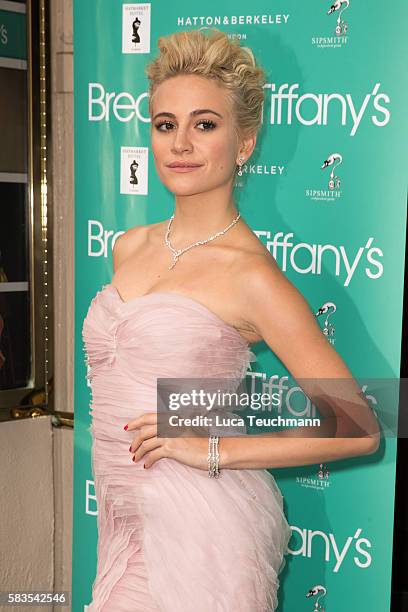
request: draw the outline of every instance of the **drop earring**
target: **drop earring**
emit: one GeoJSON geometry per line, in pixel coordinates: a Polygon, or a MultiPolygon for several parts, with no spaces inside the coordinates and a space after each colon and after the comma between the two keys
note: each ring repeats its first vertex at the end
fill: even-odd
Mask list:
{"type": "Polygon", "coordinates": [[[238,172],[237,171],[238,176],[242,176],[242,163],[244,162],[244,158],[240,157],[239,156],[238,172]]]}

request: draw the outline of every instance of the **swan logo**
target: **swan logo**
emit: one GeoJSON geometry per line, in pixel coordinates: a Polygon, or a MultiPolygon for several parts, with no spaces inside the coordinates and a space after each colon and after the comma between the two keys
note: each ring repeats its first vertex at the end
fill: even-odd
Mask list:
{"type": "Polygon", "coordinates": [[[336,21],[331,34],[327,36],[318,36],[312,37],[312,44],[319,48],[339,48],[345,46],[348,42],[347,29],[348,31],[348,25],[345,19],[347,9],[349,9],[350,1],[348,0],[335,0],[326,13],[327,16],[336,15],[336,21]]]}
{"type": "Polygon", "coordinates": [[[341,182],[340,178],[335,172],[336,167],[342,164],[343,160],[341,153],[331,153],[320,168],[324,169],[330,166],[334,166],[333,167],[330,173],[330,177],[328,183],[328,188],[331,192],[340,188],[341,182]]]}
{"type": "Polygon", "coordinates": [[[150,53],[150,21],[151,13],[150,9],[151,5],[147,3],[145,4],[122,4],[122,54],[136,54],[134,53],[146,54],[150,53]]]}
{"type": "Polygon", "coordinates": [[[128,195],[148,195],[148,149],[145,147],[121,147],[121,160],[120,193],[128,195]]]}
{"type": "Polygon", "coordinates": [[[311,188],[305,189],[305,196],[313,201],[320,201],[333,202],[341,198],[342,194],[340,189],[341,185],[341,179],[336,168],[343,164],[343,156],[339,153],[330,153],[326,158],[320,168],[324,172],[326,168],[331,167],[331,170],[325,187],[317,188],[311,188]]]}
{"type": "Polygon", "coordinates": [[[328,16],[336,12],[337,16],[335,31],[336,36],[344,36],[347,32],[348,26],[343,18],[343,14],[345,10],[349,8],[349,0],[335,0],[334,4],[332,4],[327,14],[328,16]]]}
{"type": "Polygon", "coordinates": [[[296,476],[295,482],[302,487],[317,490],[325,490],[329,488],[332,484],[329,478],[330,474],[330,470],[326,464],[320,463],[317,471],[315,477],[311,476],[296,476]]]}
{"type": "Polygon", "coordinates": [[[306,598],[314,598],[314,605],[313,612],[325,612],[325,608],[321,601],[327,595],[327,590],[323,585],[319,585],[319,584],[312,587],[306,594],[306,598]]]}
{"type": "Polygon", "coordinates": [[[323,333],[332,345],[336,344],[335,343],[335,328],[333,324],[329,319],[336,311],[336,305],[332,302],[327,301],[317,310],[315,314],[316,318],[326,315],[324,321],[322,329],[323,333]]]}

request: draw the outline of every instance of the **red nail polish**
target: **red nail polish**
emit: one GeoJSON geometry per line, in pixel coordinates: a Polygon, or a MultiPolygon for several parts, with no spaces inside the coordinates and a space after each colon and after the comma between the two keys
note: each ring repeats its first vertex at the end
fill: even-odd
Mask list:
{"type": "Polygon", "coordinates": [[[135,462],[135,458],[133,455],[132,461],[135,462]]]}
{"type": "Polygon", "coordinates": [[[131,445],[129,448],[129,451],[131,451],[131,445]]]}
{"type": "Polygon", "coordinates": [[[127,430],[128,429],[128,425],[125,425],[124,428],[124,430],[127,430]]]}
{"type": "Polygon", "coordinates": [[[146,469],[145,463],[143,467],[145,468],[143,469],[146,469]]]}

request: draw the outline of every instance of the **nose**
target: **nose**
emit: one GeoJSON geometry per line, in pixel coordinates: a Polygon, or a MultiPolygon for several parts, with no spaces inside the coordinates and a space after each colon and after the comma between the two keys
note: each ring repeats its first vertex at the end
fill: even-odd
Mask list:
{"type": "Polygon", "coordinates": [[[175,134],[173,142],[173,150],[178,153],[183,151],[187,151],[191,150],[191,144],[190,140],[188,136],[187,129],[182,129],[178,128],[175,134]]]}

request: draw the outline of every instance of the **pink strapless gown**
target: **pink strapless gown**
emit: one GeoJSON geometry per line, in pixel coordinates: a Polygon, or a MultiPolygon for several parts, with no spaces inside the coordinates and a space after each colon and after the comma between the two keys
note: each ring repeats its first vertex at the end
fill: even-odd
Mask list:
{"type": "Polygon", "coordinates": [[[135,463],[128,449],[137,432],[124,431],[123,426],[141,413],[156,411],[156,377],[205,378],[232,378],[244,376],[250,361],[255,358],[247,343],[235,329],[194,299],[173,292],[151,293],[124,302],[113,284],[107,284],[93,298],[83,325],[83,337],[92,390],[91,406],[92,466],[98,510],[97,574],[92,587],[92,601],[88,607],[89,612],[271,612],[277,607],[278,575],[284,566],[291,531],[283,511],[283,498],[273,476],[265,469],[222,469],[219,479],[209,478],[207,471],[190,467],[172,459],[163,458],[145,471],[142,459],[135,463]]]}

